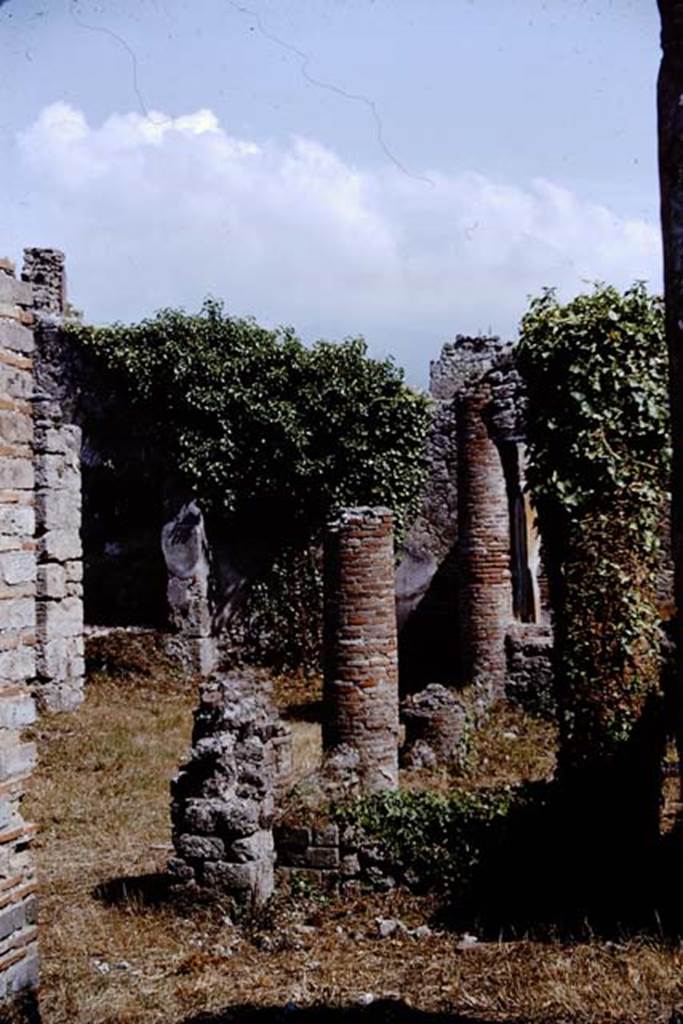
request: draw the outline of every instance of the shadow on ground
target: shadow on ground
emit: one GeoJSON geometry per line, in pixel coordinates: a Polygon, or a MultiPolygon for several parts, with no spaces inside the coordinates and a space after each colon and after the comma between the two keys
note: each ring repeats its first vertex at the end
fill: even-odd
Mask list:
{"type": "MultiPolygon", "coordinates": [[[[367,1006],[334,1008],[322,1006],[299,1008],[291,1004],[283,1008],[269,1007],[258,1008],[246,1005],[228,1007],[216,1014],[203,1013],[186,1019],[182,1024],[317,1024],[322,1021],[326,1024],[495,1024],[491,1020],[479,1017],[464,1016],[447,1013],[430,1013],[406,1006],[403,1002],[391,1000],[381,1000],[367,1006]]],[[[507,1024],[525,1024],[521,1020],[507,1024]]]]}
{"type": "Polygon", "coordinates": [[[123,876],[114,878],[95,887],[92,894],[95,899],[109,906],[118,906],[132,903],[139,906],[150,907],[158,907],[167,902],[171,894],[171,876],[161,873],[152,873],[135,876],[123,876]]]}
{"type": "Polygon", "coordinates": [[[312,723],[322,723],[324,715],[324,705],[322,700],[316,700],[303,703],[289,705],[281,711],[281,717],[287,721],[291,720],[312,723]]]}

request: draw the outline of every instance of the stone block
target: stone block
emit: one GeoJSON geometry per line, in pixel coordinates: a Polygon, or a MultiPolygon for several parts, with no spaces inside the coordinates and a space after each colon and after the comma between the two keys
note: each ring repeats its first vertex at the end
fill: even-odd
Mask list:
{"type": "Polygon", "coordinates": [[[35,603],[32,598],[21,598],[4,600],[0,604],[0,618],[3,628],[14,629],[20,629],[24,628],[33,629],[36,623],[35,603]]]}
{"type": "Polygon", "coordinates": [[[36,510],[38,522],[47,531],[57,531],[70,532],[78,537],[81,523],[81,492],[61,488],[49,490],[39,490],[36,495],[36,510]]]}
{"type": "Polygon", "coordinates": [[[0,781],[4,782],[16,776],[30,773],[34,768],[36,760],[36,749],[35,744],[22,742],[18,740],[16,733],[8,733],[1,738],[0,747],[0,781]]]}
{"type": "Polygon", "coordinates": [[[18,304],[30,307],[33,303],[33,291],[30,284],[12,277],[3,273],[0,277],[0,303],[18,304]]]}
{"type": "Polygon", "coordinates": [[[223,861],[207,861],[203,868],[203,880],[209,887],[230,892],[237,890],[252,890],[257,882],[258,872],[258,865],[254,863],[231,863],[223,861]]]}
{"type": "Polygon", "coordinates": [[[40,538],[38,549],[41,559],[50,561],[65,562],[69,560],[78,559],[82,556],[82,546],[80,536],[77,530],[56,528],[49,530],[40,538]]]}
{"type": "Polygon", "coordinates": [[[203,835],[199,836],[184,834],[179,837],[176,843],[176,847],[181,856],[190,860],[210,860],[217,861],[222,859],[225,854],[225,845],[219,838],[203,835]]]}
{"type": "Polygon", "coordinates": [[[0,441],[9,444],[31,444],[33,440],[33,420],[29,415],[7,410],[0,410],[0,441]]]}
{"type": "Polygon", "coordinates": [[[83,604],[78,598],[65,598],[58,601],[42,601],[38,603],[37,614],[37,627],[40,635],[49,641],[82,635],[83,629],[83,604]]]}
{"type": "Polygon", "coordinates": [[[67,582],[83,582],[83,562],[79,559],[67,561],[64,566],[67,582]]]}
{"type": "Polygon", "coordinates": [[[59,681],[74,679],[80,679],[84,674],[84,663],[82,651],[82,638],[75,636],[74,637],[54,639],[39,644],[36,651],[36,671],[39,677],[59,681]]]}
{"type": "Polygon", "coordinates": [[[235,798],[230,801],[224,801],[219,812],[218,823],[219,833],[231,839],[244,837],[252,834],[258,830],[259,826],[261,808],[259,802],[255,800],[235,798]]]}
{"type": "Polygon", "coordinates": [[[36,718],[35,703],[29,693],[17,693],[10,696],[4,696],[0,687],[0,728],[14,730],[20,730],[34,722],[36,718]]]}
{"type": "Polygon", "coordinates": [[[8,994],[15,994],[30,989],[37,989],[39,980],[39,970],[37,948],[35,942],[25,956],[3,972],[8,994]]]}
{"type": "Polygon", "coordinates": [[[35,479],[38,487],[51,489],[66,488],[80,489],[80,474],[77,456],[67,456],[59,454],[47,454],[37,457],[35,479]]]}
{"type": "Polygon", "coordinates": [[[235,841],[231,843],[229,852],[232,859],[238,863],[242,863],[272,858],[274,854],[274,846],[272,830],[259,830],[252,835],[235,841]]]}
{"type": "Polygon", "coordinates": [[[7,682],[23,682],[33,678],[36,672],[36,659],[34,647],[20,646],[12,650],[0,651],[0,680],[7,682]]]}
{"type": "Polygon", "coordinates": [[[338,867],[340,861],[338,848],[334,847],[311,847],[307,852],[307,862],[308,866],[322,869],[329,869],[338,867]]]}
{"type": "Polygon", "coordinates": [[[1,456],[0,461],[0,490],[33,490],[35,481],[33,461],[29,458],[1,456]]]}
{"type": "Polygon", "coordinates": [[[83,682],[84,670],[81,662],[81,670],[64,680],[37,681],[32,691],[37,706],[41,712],[46,710],[52,712],[70,712],[76,709],[84,700],[83,682]]]}
{"type": "Polygon", "coordinates": [[[2,317],[0,321],[0,348],[28,355],[34,351],[35,345],[33,330],[21,323],[19,319],[2,317]]]}
{"type": "Polygon", "coordinates": [[[46,597],[54,599],[62,598],[66,596],[66,571],[64,565],[56,562],[48,562],[50,563],[39,564],[37,571],[37,592],[39,597],[46,597]]]}
{"type": "Polygon", "coordinates": [[[35,582],[36,578],[36,558],[32,552],[2,552],[0,556],[0,578],[6,584],[11,585],[35,582]]]}
{"type": "Polygon", "coordinates": [[[213,798],[193,799],[188,801],[184,808],[183,823],[187,832],[210,835],[216,833],[219,813],[222,807],[222,801],[213,798]]]}
{"type": "Polygon", "coordinates": [[[29,399],[33,393],[34,387],[33,376],[28,369],[23,369],[5,362],[0,352],[0,395],[18,399],[29,399]]]}
{"type": "Polygon", "coordinates": [[[35,513],[32,507],[13,505],[0,505],[0,535],[5,535],[29,538],[33,537],[35,530],[35,513]]]}

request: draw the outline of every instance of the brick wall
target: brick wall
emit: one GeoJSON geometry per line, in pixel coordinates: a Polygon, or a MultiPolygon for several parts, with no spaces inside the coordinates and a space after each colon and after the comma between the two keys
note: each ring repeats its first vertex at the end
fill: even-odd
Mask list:
{"type": "Polygon", "coordinates": [[[32,400],[34,396],[33,367],[34,345],[31,286],[16,279],[11,262],[0,259],[0,1000],[7,1002],[31,992],[37,982],[37,942],[34,863],[29,847],[35,827],[22,820],[21,805],[24,787],[35,761],[35,746],[22,740],[22,729],[35,720],[35,706],[30,692],[36,676],[36,590],[37,568],[35,526],[32,400]]]}
{"type": "Polygon", "coordinates": [[[385,508],[354,508],[345,510],[328,526],[325,543],[324,702],[323,746],[327,752],[344,745],[355,749],[359,756],[359,774],[361,785],[370,790],[395,787],[398,783],[398,674],[392,513],[385,508]]]}

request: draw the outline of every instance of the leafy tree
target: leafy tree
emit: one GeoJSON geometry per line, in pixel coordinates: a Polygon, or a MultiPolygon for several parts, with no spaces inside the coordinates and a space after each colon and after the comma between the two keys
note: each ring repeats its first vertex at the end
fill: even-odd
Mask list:
{"type": "MultiPolygon", "coordinates": [[[[137,324],[94,327],[75,322],[67,328],[91,373],[118,397],[106,407],[116,410],[116,429],[126,429],[127,407],[134,411],[134,446],[146,467],[144,478],[178,477],[194,492],[213,521],[222,520],[233,533],[267,537],[273,560],[255,584],[245,612],[259,660],[265,657],[263,638],[280,668],[314,659],[320,631],[320,575],[307,549],[316,544],[327,516],[338,507],[357,504],[383,504],[393,508],[398,535],[414,516],[424,476],[424,445],[429,416],[428,398],[405,385],[402,370],[391,361],[370,359],[362,338],[304,346],[290,327],[267,331],[252,319],[230,317],[220,302],[208,298],[197,316],[168,308],[137,324]]],[[[128,446],[118,448],[122,472],[128,446]]]]}
{"type": "Polygon", "coordinates": [[[288,327],[269,331],[250,320],[226,316],[222,303],[208,299],[197,316],[166,308],[140,324],[93,327],[74,323],[68,328],[74,340],[102,367],[115,376],[127,399],[143,411],[166,456],[209,508],[240,517],[260,513],[308,533],[317,531],[332,508],[356,502],[389,504],[393,509],[400,529],[412,515],[423,477],[423,445],[428,417],[428,400],[405,385],[402,371],[390,360],[379,361],[368,358],[365,342],[360,338],[305,347],[288,327]]]}

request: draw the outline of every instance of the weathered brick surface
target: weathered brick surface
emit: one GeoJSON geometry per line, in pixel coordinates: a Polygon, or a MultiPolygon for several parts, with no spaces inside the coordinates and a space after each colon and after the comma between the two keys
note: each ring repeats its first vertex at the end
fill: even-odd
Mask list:
{"type": "Polygon", "coordinates": [[[345,510],[327,528],[325,546],[324,703],[323,746],[329,752],[345,745],[358,751],[360,784],[370,790],[396,787],[398,783],[398,670],[392,513],[385,508],[356,508],[345,510]]]}
{"type": "Polygon", "coordinates": [[[506,669],[505,634],[513,617],[510,554],[510,525],[508,496],[501,458],[486,421],[491,401],[491,386],[484,380],[477,389],[460,397],[458,411],[459,486],[459,633],[462,680],[478,688],[483,706],[504,694],[506,669]]]}
{"type": "MultiPolygon", "coordinates": [[[[63,253],[49,249],[26,249],[24,256],[23,278],[33,286],[33,309],[36,317],[34,367],[39,398],[34,404],[34,430],[35,511],[38,536],[37,606],[37,675],[36,696],[40,706],[55,710],[71,710],[83,699],[84,664],[82,655],[83,607],[81,587],[67,585],[67,566],[82,562],[81,515],[80,427],[74,422],[75,382],[70,353],[62,331],[66,298],[66,282],[63,253]]],[[[0,438],[3,432],[0,412],[0,438]]]]}
{"type": "Polygon", "coordinates": [[[30,400],[34,393],[33,363],[25,354],[33,350],[33,331],[26,325],[28,308],[32,302],[32,287],[15,279],[10,261],[0,261],[0,1000],[4,1005],[37,985],[37,930],[35,926],[35,871],[29,843],[35,830],[23,821],[20,808],[25,784],[35,762],[35,746],[22,740],[21,731],[35,720],[35,704],[30,692],[36,676],[35,634],[36,630],[35,586],[37,573],[33,497],[34,476],[33,459],[34,429],[30,400]]]}

